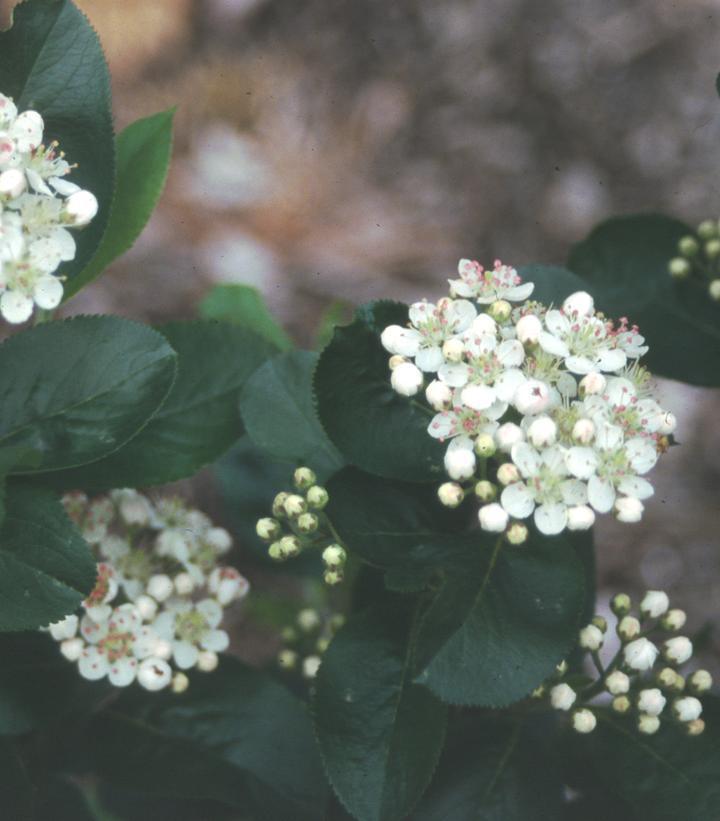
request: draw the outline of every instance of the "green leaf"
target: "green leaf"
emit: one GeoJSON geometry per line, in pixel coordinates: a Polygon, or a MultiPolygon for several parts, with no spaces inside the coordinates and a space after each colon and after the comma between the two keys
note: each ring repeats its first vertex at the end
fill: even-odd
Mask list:
{"type": "Polygon", "coordinates": [[[470,715],[463,713],[457,716],[455,731],[450,736],[436,775],[422,803],[413,814],[413,821],[559,821],[562,811],[562,782],[548,743],[555,738],[546,725],[521,724],[519,718],[470,715]]]}
{"type": "Polygon", "coordinates": [[[321,316],[315,335],[315,343],[314,347],[319,350],[323,348],[331,341],[334,331],[337,326],[348,324],[352,319],[353,311],[353,307],[345,301],[338,300],[331,303],[325,310],[321,316]]]}
{"type": "Polygon", "coordinates": [[[61,266],[58,273],[72,280],[87,263],[100,243],[108,221],[113,192],[115,154],[110,97],[110,77],[99,40],[86,18],[70,0],[27,0],[15,7],[13,27],[0,34],[0,88],[4,94],[13,97],[20,111],[28,109],[38,110],[45,122],[44,143],[58,140],[70,163],[78,163],[68,179],[91,191],[97,198],[100,209],[91,224],[81,232],[76,232],[77,251],[75,259],[61,266]]]}
{"type": "Polygon", "coordinates": [[[399,396],[391,387],[387,353],[380,344],[380,333],[389,324],[407,324],[407,306],[390,302],[376,302],[358,309],[352,325],[336,329],[332,340],[322,353],[315,375],[315,388],[320,419],[331,439],[348,462],[370,473],[390,478],[419,482],[437,480],[443,473],[442,460],[444,449],[438,441],[429,436],[427,428],[432,416],[422,405],[406,397],[399,396]]]}
{"type": "Polygon", "coordinates": [[[312,394],[312,377],[319,355],[306,351],[291,351],[269,360],[253,374],[244,387],[240,397],[240,410],[245,429],[254,443],[276,459],[310,466],[319,474],[321,481],[342,467],[343,459],[325,433],[317,417],[312,394]]]}
{"type": "Polygon", "coordinates": [[[489,536],[480,532],[466,536],[467,549],[464,568],[460,562],[449,571],[443,586],[425,614],[418,632],[416,681],[423,684],[446,703],[501,708],[523,698],[552,673],[556,665],[568,655],[575,644],[585,601],[584,571],[570,541],[563,537],[547,539],[534,535],[520,548],[509,546],[500,538],[493,544],[489,536]]]}
{"type": "Polygon", "coordinates": [[[14,473],[34,473],[58,470],[91,462],[115,451],[139,431],[165,399],[174,379],[176,354],[162,335],[140,324],[116,317],[82,317],[40,325],[16,334],[0,345],[0,400],[3,410],[0,420],[0,454],[7,448],[28,448],[38,458],[35,464],[12,469],[14,473]]]}
{"type": "Polygon", "coordinates": [[[649,346],[649,352],[643,360],[654,374],[697,385],[720,386],[720,307],[709,298],[706,287],[691,280],[676,282],[668,272],[668,261],[677,254],[677,243],[681,237],[694,232],[680,221],[659,215],[636,215],[608,220],[600,225],[582,242],[571,250],[568,266],[586,282],[586,289],[594,295],[597,308],[616,319],[624,315],[638,325],[649,346]]]}
{"type": "Polygon", "coordinates": [[[247,327],[264,337],[280,350],[290,350],[293,346],[291,340],[269,311],[260,292],[254,287],[238,284],[222,284],[214,287],[203,300],[199,306],[200,314],[203,318],[230,322],[247,327]]]}
{"type": "Polygon", "coordinates": [[[134,121],[117,136],[116,183],[107,229],[97,250],[87,266],[69,282],[66,291],[66,298],[75,293],[99,275],[111,262],[129,249],[142,232],[152,213],[164,188],[170,160],[172,144],[172,125],[175,108],[134,121]]]}
{"type": "Polygon", "coordinates": [[[325,767],[335,791],[348,811],[360,821],[393,821],[406,818],[424,791],[436,766],[443,745],[446,720],[446,708],[424,689],[410,681],[411,644],[408,640],[410,617],[407,607],[383,605],[351,618],[335,637],[324,657],[318,676],[315,701],[316,729],[325,767]]]}
{"type": "Polygon", "coordinates": [[[246,329],[221,323],[196,321],[170,323],[159,330],[178,355],[177,377],[164,404],[137,436],[109,456],[92,464],[51,477],[54,485],[67,489],[104,490],[117,487],[142,487],[170,482],[193,475],[202,467],[213,462],[239,438],[242,428],[237,406],[241,386],[253,372],[274,351],[266,341],[246,329]]]}
{"type": "Polygon", "coordinates": [[[129,693],[93,723],[88,737],[97,774],[110,783],[136,790],[176,797],[215,799],[242,810],[257,821],[318,821],[328,796],[306,706],[267,676],[249,668],[237,660],[226,656],[214,674],[193,676],[189,690],[180,697],[171,693],[147,694],[129,693]]]}
{"type": "Polygon", "coordinates": [[[698,737],[687,737],[678,725],[670,721],[663,721],[660,731],[654,736],[641,735],[635,728],[632,719],[624,719],[603,713],[596,729],[592,734],[581,739],[569,733],[564,745],[569,783],[584,793],[591,803],[617,802],[627,813],[613,816],[622,821],[634,821],[639,818],[655,821],[707,821],[720,817],[720,699],[712,696],[702,696],[707,731],[698,737]]]}
{"type": "Polygon", "coordinates": [[[535,264],[518,267],[518,273],[524,282],[532,282],[536,285],[529,299],[540,301],[547,306],[561,306],[565,298],[575,292],[587,289],[587,284],[582,279],[572,272],[560,266],[535,264]]]}
{"type": "Polygon", "coordinates": [[[5,739],[0,739],[0,805],[2,809],[2,816],[10,821],[38,821],[34,808],[33,786],[26,767],[12,741],[5,739]]]}
{"type": "Polygon", "coordinates": [[[50,491],[36,487],[13,483],[7,487],[7,512],[0,533],[0,631],[26,630],[48,625],[75,611],[95,585],[96,565],[88,546],[67,516],[61,504],[50,491]]]}

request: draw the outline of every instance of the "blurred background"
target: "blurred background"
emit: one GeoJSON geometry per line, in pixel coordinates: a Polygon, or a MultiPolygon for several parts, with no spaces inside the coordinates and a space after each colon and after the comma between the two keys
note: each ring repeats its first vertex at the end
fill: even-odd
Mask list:
{"type": "MultiPolygon", "coordinates": [[[[162,108],[178,105],[174,162],[162,204],[136,247],[70,304],[69,312],[116,312],[153,322],[195,315],[199,300],[215,282],[238,282],[256,285],[295,340],[307,346],[325,309],[338,299],[353,304],[381,297],[408,299],[440,296],[461,255],[488,261],[563,263],[570,245],[610,214],[658,210],[694,223],[719,213],[720,106],[713,86],[720,63],[720,7],[717,0],[628,0],[336,0],[77,0],[101,35],[113,75],[117,127],[162,108]]],[[[658,490],[641,525],[617,526],[605,516],[597,532],[601,592],[666,588],[676,604],[690,610],[692,630],[704,630],[709,650],[720,645],[720,506],[720,393],[664,382],[659,385],[663,402],[679,416],[678,446],[661,461],[652,476],[658,490]]],[[[212,507],[215,489],[207,475],[190,490],[212,507]]],[[[263,655],[269,645],[263,641],[237,644],[244,656],[263,655]]],[[[4,14],[13,3],[0,0],[4,14]]]]}

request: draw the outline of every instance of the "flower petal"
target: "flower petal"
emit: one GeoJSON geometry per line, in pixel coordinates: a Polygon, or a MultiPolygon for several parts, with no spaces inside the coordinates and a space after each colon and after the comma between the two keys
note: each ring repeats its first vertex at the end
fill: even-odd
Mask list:
{"type": "Polygon", "coordinates": [[[539,531],[545,535],[555,535],[561,532],[565,528],[567,521],[567,507],[563,504],[545,504],[536,508],[534,515],[534,522],[539,531]]]}
{"type": "Polygon", "coordinates": [[[615,491],[613,485],[609,480],[593,474],[588,481],[588,500],[591,506],[599,513],[607,513],[612,509],[615,499],[615,491]]]}
{"type": "Polygon", "coordinates": [[[177,666],[181,669],[188,669],[194,666],[197,662],[199,651],[195,646],[185,641],[175,641],[173,644],[173,657],[177,666]]]}
{"type": "Polygon", "coordinates": [[[525,484],[521,482],[516,482],[505,487],[501,495],[501,503],[504,509],[512,516],[516,518],[527,518],[533,511],[535,507],[535,501],[531,492],[525,484]]]}

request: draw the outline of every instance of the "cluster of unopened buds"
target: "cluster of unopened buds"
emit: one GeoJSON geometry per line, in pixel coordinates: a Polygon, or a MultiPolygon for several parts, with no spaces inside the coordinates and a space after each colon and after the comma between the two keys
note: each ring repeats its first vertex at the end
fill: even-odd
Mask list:
{"type": "Polygon", "coordinates": [[[675,279],[682,280],[690,278],[693,274],[704,284],[710,297],[715,301],[720,301],[720,220],[707,219],[699,224],[694,235],[686,235],[679,240],[677,248],[679,255],[671,259],[668,265],[669,274],[675,279]]]}
{"type": "Polygon", "coordinates": [[[282,561],[298,556],[304,549],[317,548],[322,549],[322,559],[325,566],[324,579],[327,584],[334,585],[342,582],[347,555],[327,517],[322,512],[329,500],[328,490],[318,485],[315,473],[309,467],[299,467],[294,473],[293,480],[295,492],[279,492],[272,504],[272,516],[258,520],[256,527],[257,535],[264,541],[269,543],[268,554],[273,560],[282,561]]]}
{"type": "Polygon", "coordinates": [[[55,273],[62,263],[74,259],[76,252],[75,240],[69,230],[86,226],[98,211],[98,202],[92,193],[65,179],[72,169],[55,142],[43,145],[44,121],[38,112],[30,110],[19,113],[12,99],[0,93],[0,312],[8,322],[22,323],[32,315],[34,305],[47,311],[58,307],[63,295],[62,281],[55,273]]]}
{"type": "Polygon", "coordinates": [[[527,527],[521,522],[531,516],[539,532],[548,535],[591,528],[597,513],[613,512],[621,522],[639,522],[647,499],[653,494],[653,487],[644,477],[670,443],[677,421],[651,395],[649,373],[637,361],[648,350],[637,328],[623,318],[616,324],[595,311],[593,298],[586,292],[573,293],[556,309],[528,300],[534,285],[521,282],[516,270],[499,262],[487,271],[475,261],[460,260],[460,279],[450,281],[450,295],[436,303],[418,302],[410,306],[408,326],[391,325],[382,332],[382,344],[390,354],[391,386],[408,398],[423,391],[432,416],[427,433],[448,445],[443,460],[450,480],[437,490],[441,503],[454,508],[473,492],[480,502],[479,521],[483,530],[506,534],[509,541],[520,544],[527,538],[527,527]]]}
{"type": "Polygon", "coordinates": [[[67,660],[77,663],[80,676],[90,680],[108,679],[113,686],[124,687],[135,681],[152,692],[170,686],[176,692],[183,692],[190,682],[184,671],[195,668],[209,673],[218,666],[218,654],[228,648],[229,635],[220,628],[225,608],[248,595],[249,583],[235,568],[220,565],[219,560],[233,545],[228,531],[214,526],[202,512],[190,509],[177,497],[153,501],[133,490],[119,490],[90,501],[84,494],[74,493],[64,497],[65,508],[98,558],[97,583],[78,614],[73,614],[47,628],[67,660]]]}
{"type": "Polygon", "coordinates": [[[677,633],[685,626],[686,613],[679,609],[671,609],[667,593],[660,591],[648,591],[641,602],[638,616],[631,615],[631,601],[626,594],[618,594],[612,599],[611,608],[617,619],[616,629],[618,649],[607,663],[602,662],[601,652],[608,638],[608,625],[603,617],[597,616],[579,632],[579,645],[590,657],[597,673],[596,677],[569,674],[567,662],[559,665],[556,676],[535,691],[534,698],[547,698],[555,709],[572,713],[572,725],[577,732],[588,733],[596,729],[598,712],[608,710],[620,715],[634,715],[639,732],[650,735],[656,733],[661,725],[661,718],[679,723],[690,736],[700,735],[705,727],[700,696],[712,688],[712,676],[705,670],[698,670],[684,677],[678,670],[691,659],[693,648],[690,639],[677,633]],[[659,634],[655,641],[649,636],[659,634]]]}
{"type": "Polygon", "coordinates": [[[338,613],[330,614],[322,614],[312,608],[305,608],[298,613],[294,624],[286,626],[281,633],[283,647],[278,654],[277,662],[280,668],[287,671],[300,671],[303,678],[310,681],[316,677],[321,663],[321,658],[335,634],[344,623],[344,616],[338,613]]]}

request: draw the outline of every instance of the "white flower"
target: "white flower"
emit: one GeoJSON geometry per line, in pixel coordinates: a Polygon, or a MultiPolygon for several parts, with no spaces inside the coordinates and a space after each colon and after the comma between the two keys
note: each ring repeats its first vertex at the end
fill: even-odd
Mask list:
{"type": "Polygon", "coordinates": [[[439,412],[448,409],[452,403],[453,394],[452,390],[449,386],[438,380],[434,380],[426,387],[425,395],[428,402],[433,409],[439,412]]]}
{"type": "Polygon", "coordinates": [[[159,602],[163,602],[171,596],[174,590],[173,580],[165,574],[156,574],[149,579],[147,585],[147,593],[159,602]]]}
{"type": "Polygon", "coordinates": [[[140,665],[137,675],[138,682],[141,686],[150,691],[158,691],[163,689],[171,683],[173,677],[171,668],[165,660],[156,657],[152,657],[144,660],[140,665]]]}
{"type": "Polygon", "coordinates": [[[489,532],[503,533],[507,526],[509,519],[507,512],[497,503],[492,503],[483,506],[479,509],[478,518],[482,529],[489,532]]]}
{"type": "Polygon", "coordinates": [[[461,436],[452,440],[446,452],[444,459],[445,468],[451,478],[457,481],[470,479],[474,474],[476,466],[476,459],[472,441],[469,437],[461,436]]]}
{"type": "Polygon", "coordinates": [[[391,377],[391,383],[394,390],[398,393],[404,396],[413,396],[418,393],[423,383],[423,376],[421,370],[412,363],[405,362],[392,370],[391,377]]]}
{"type": "Polygon", "coordinates": [[[591,732],[596,728],[597,720],[593,712],[586,708],[581,708],[583,709],[576,710],[573,715],[573,727],[577,733],[586,734],[591,732]]]}
{"type": "Polygon", "coordinates": [[[657,716],[661,714],[666,704],[666,699],[659,688],[652,688],[646,689],[640,691],[638,697],[638,709],[643,713],[653,716],[657,716]]]}
{"type": "Polygon", "coordinates": [[[535,415],[544,412],[551,405],[551,394],[549,386],[545,383],[536,379],[529,379],[518,386],[512,399],[512,403],[519,412],[524,415],[535,415]]]}
{"type": "Polygon", "coordinates": [[[682,665],[690,659],[693,652],[692,642],[687,637],[679,636],[666,640],[663,646],[663,655],[670,661],[678,665],[682,665]]]}
{"type": "Polygon", "coordinates": [[[461,259],[458,265],[459,280],[449,280],[451,291],[454,295],[475,299],[479,304],[489,304],[497,300],[522,301],[527,299],[531,294],[534,288],[532,283],[521,284],[521,280],[515,269],[496,260],[493,269],[485,270],[478,262],[466,259],[461,259]]]}
{"type": "Polygon", "coordinates": [[[303,661],[303,676],[308,679],[312,679],[316,677],[321,664],[321,657],[314,655],[306,657],[303,661]]]}
{"type": "Polygon", "coordinates": [[[607,691],[613,695],[623,695],[630,691],[630,679],[626,674],[619,670],[615,670],[607,676],[605,683],[607,691]]]}
{"type": "Polygon", "coordinates": [[[534,447],[539,448],[550,446],[554,444],[557,438],[557,426],[553,420],[547,416],[540,416],[533,419],[528,428],[527,433],[527,438],[534,447]]]}
{"type": "Polygon", "coordinates": [[[194,605],[189,602],[178,602],[176,611],[166,610],[157,617],[153,623],[152,628],[159,638],[171,643],[174,662],[181,669],[187,669],[197,665],[200,649],[220,653],[229,646],[229,638],[226,632],[217,628],[221,621],[223,611],[221,605],[213,599],[205,599],[194,605]]]}
{"type": "Polygon", "coordinates": [[[604,641],[604,636],[601,630],[594,624],[589,624],[580,631],[579,642],[581,647],[588,650],[595,651],[599,650],[602,646],[604,641]]]}
{"type": "Polygon", "coordinates": [[[640,604],[640,609],[643,614],[652,618],[657,618],[665,614],[669,607],[669,596],[663,591],[648,591],[644,597],[640,604]]]}
{"type": "Polygon", "coordinates": [[[651,669],[655,663],[659,653],[658,648],[650,641],[646,638],[642,637],[633,641],[626,645],[623,652],[625,663],[631,668],[638,671],[645,671],[651,669]]]}
{"type": "Polygon", "coordinates": [[[672,709],[677,718],[682,722],[689,722],[698,719],[702,713],[702,703],[696,698],[691,696],[687,696],[673,701],[672,709]]]}
{"type": "Polygon", "coordinates": [[[517,337],[523,344],[536,344],[543,329],[542,321],[539,317],[533,314],[528,314],[521,317],[516,324],[515,329],[517,337]]]}
{"type": "Polygon", "coordinates": [[[577,698],[577,694],[567,683],[560,683],[552,688],[550,692],[550,699],[552,707],[558,710],[567,711],[571,709],[577,698]]]}
{"type": "Polygon", "coordinates": [[[225,566],[227,567],[218,567],[214,569],[208,578],[208,589],[222,606],[226,606],[235,601],[242,599],[248,594],[250,587],[248,580],[243,576],[234,567],[225,566]]]}

